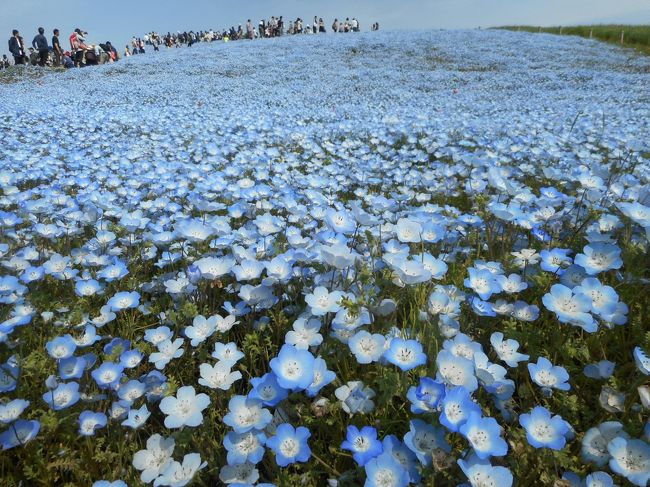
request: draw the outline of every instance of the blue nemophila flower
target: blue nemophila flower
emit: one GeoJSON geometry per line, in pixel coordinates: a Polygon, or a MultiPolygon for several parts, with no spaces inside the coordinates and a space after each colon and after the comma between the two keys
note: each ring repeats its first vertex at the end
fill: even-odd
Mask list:
{"type": "Polygon", "coordinates": [[[621,250],[618,246],[601,242],[587,244],[583,249],[583,253],[577,254],[574,261],[578,265],[584,268],[589,275],[595,275],[608,270],[621,268],[623,264],[621,257],[621,250]]]}
{"type": "Polygon", "coordinates": [[[509,276],[501,275],[494,276],[501,289],[505,292],[509,294],[513,294],[518,293],[528,288],[528,284],[523,280],[521,275],[517,274],[510,274],[509,276]]]}
{"type": "Polygon", "coordinates": [[[275,373],[271,372],[259,377],[251,378],[250,382],[252,389],[249,394],[249,398],[261,400],[265,406],[273,407],[288,396],[288,391],[279,385],[276,378],[275,373]]]}
{"type": "Polygon", "coordinates": [[[239,350],[235,342],[231,342],[226,344],[220,342],[216,342],[214,346],[214,352],[210,355],[214,358],[220,361],[230,364],[231,367],[244,357],[244,353],[239,350]]]}
{"type": "Polygon", "coordinates": [[[185,328],[184,332],[185,336],[191,340],[191,346],[195,347],[203,342],[215,332],[217,323],[215,317],[206,318],[198,314],[193,320],[192,325],[185,328]]]}
{"type": "Polygon", "coordinates": [[[607,445],[607,449],[611,457],[609,461],[609,466],[612,471],[624,477],[633,484],[640,487],[646,486],[650,480],[650,445],[644,441],[639,439],[628,439],[619,436],[611,440],[607,445]]]}
{"type": "Polygon", "coordinates": [[[225,437],[223,441],[224,448],[228,451],[227,456],[227,461],[229,465],[243,464],[249,462],[253,464],[259,463],[263,458],[265,451],[264,447],[266,440],[266,436],[263,432],[255,430],[251,430],[245,433],[241,433],[229,432],[225,437]]]}
{"type": "Polygon", "coordinates": [[[203,421],[202,411],[208,407],[210,403],[210,399],[207,395],[202,393],[196,394],[195,390],[193,386],[184,386],[177,389],[176,397],[170,396],[163,398],[160,404],[160,409],[166,416],[164,423],[167,428],[179,428],[183,426],[190,426],[195,427],[200,425],[203,421]]]}
{"type": "Polygon", "coordinates": [[[494,274],[488,270],[484,269],[479,270],[475,268],[468,268],[469,277],[464,280],[465,287],[469,288],[476,292],[482,300],[487,300],[494,294],[499,294],[502,290],[494,274]]]}
{"type": "Polygon", "coordinates": [[[607,379],[612,376],[616,364],[607,360],[603,360],[593,364],[589,364],[584,367],[583,371],[584,375],[590,378],[597,379],[607,379]]]}
{"type": "Polygon", "coordinates": [[[163,342],[172,338],[173,334],[169,327],[165,326],[159,326],[161,327],[146,329],[144,335],[144,340],[150,343],[155,346],[163,342]]]}
{"type": "Polygon", "coordinates": [[[108,362],[104,362],[96,369],[92,371],[91,375],[97,384],[102,389],[110,388],[115,390],[119,384],[119,382],[123,375],[124,367],[120,363],[108,362]]]}
{"type": "Polygon", "coordinates": [[[228,413],[224,416],[223,421],[226,425],[230,426],[236,433],[245,433],[253,429],[262,430],[272,422],[272,416],[268,409],[263,408],[261,400],[239,395],[231,397],[228,406],[228,413]]]}
{"type": "Polygon", "coordinates": [[[475,391],[478,387],[478,381],[474,372],[474,363],[466,358],[455,355],[446,350],[441,350],[436,357],[436,362],[438,370],[436,379],[451,386],[462,386],[470,392],[475,391]]]}
{"type": "Polygon", "coordinates": [[[396,458],[389,454],[385,453],[368,461],[365,465],[366,480],[363,487],[407,487],[409,484],[409,474],[406,468],[396,458]]]}
{"type": "Polygon", "coordinates": [[[126,483],[124,481],[120,480],[111,481],[105,480],[98,480],[93,483],[91,487],[128,487],[126,483]]]}
{"type": "Polygon", "coordinates": [[[156,368],[160,370],[164,369],[167,364],[173,359],[181,357],[184,353],[184,349],[182,347],[184,341],[182,338],[178,338],[173,341],[167,339],[157,344],[158,351],[151,354],[149,358],[149,363],[154,363],[156,368]]]}
{"type": "Polygon", "coordinates": [[[158,434],[154,434],[146,441],[146,449],[140,450],[134,454],[132,463],[134,468],[142,472],[140,478],[142,482],[149,483],[161,475],[167,466],[173,461],[172,456],[174,450],[175,442],[173,438],[165,438],[158,434]]]}
{"type": "Polygon", "coordinates": [[[320,319],[312,319],[300,318],[293,322],[292,330],[288,331],[285,337],[285,343],[295,346],[296,348],[306,350],[313,346],[317,346],[321,344],[323,340],[323,336],[319,332],[321,325],[320,319]]]}
{"type": "Polygon", "coordinates": [[[105,414],[100,412],[95,412],[87,410],[82,412],[79,416],[78,420],[79,426],[79,434],[86,436],[92,436],[95,434],[95,430],[99,428],[105,427],[107,423],[107,418],[105,414]]]}
{"type": "Polygon", "coordinates": [[[568,383],[569,375],[565,368],[559,366],[555,366],[547,359],[543,357],[539,357],[537,363],[529,363],[528,368],[531,379],[539,386],[545,389],[556,389],[566,391],[571,388],[570,384],[568,383]]]}
{"type": "Polygon", "coordinates": [[[637,368],[642,374],[646,375],[650,375],[650,357],[638,346],[634,348],[633,354],[634,358],[637,368]]]}
{"type": "Polygon", "coordinates": [[[25,409],[29,406],[30,402],[26,400],[20,399],[14,399],[4,404],[0,404],[0,422],[7,424],[12,422],[18,419],[25,409]]]}
{"type": "Polygon", "coordinates": [[[93,279],[78,279],[75,284],[75,294],[80,297],[86,297],[95,295],[102,294],[103,288],[101,284],[97,281],[93,279]]]}
{"type": "Polygon", "coordinates": [[[310,385],[305,391],[308,397],[315,397],[320,391],[324,387],[336,379],[336,374],[327,368],[327,363],[320,356],[314,359],[314,379],[310,385]]]}
{"type": "Polygon", "coordinates": [[[382,452],[381,457],[389,455],[407,470],[410,482],[414,483],[418,483],[421,478],[418,468],[419,464],[417,457],[405,444],[394,435],[387,435],[382,441],[383,454],[382,452]]]}
{"type": "Polygon", "coordinates": [[[132,291],[134,292],[118,292],[112,297],[108,300],[107,305],[111,311],[116,312],[127,309],[131,309],[139,307],[140,302],[140,296],[138,292],[132,291]]]}
{"type": "Polygon", "coordinates": [[[591,308],[592,312],[600,316],[606,316],[615,313],[618,307],[619,297],[615,290],[609,286],[602,285],[598,279],[594,278],[587,278],[582,281],[580,285],[574,288],[573,292],[577,294],[583,294],[589,297],[592,301],[591,308]]]}
{"type": "Polygon", "coordinates": [[[162,470],[161,474],[154,482],[154,487],[164,486],[175,487],[183,487],[191,482],[197,472],[207,466],[207,462],[202,462],[199,453],[191,453],[184,456],[182,463],[173,460],[162,470]]]}
{"type": "Polygon", "coordinates": [[[129,409],[126,420],[122,421],[121,425],[127,427],[134,429],[141,428],[147,420],[151,414],[151,413],[148,409],[146,404],[144,404],[138,409],[129,409]]]}
{"type": "Polygon", "coordinates": [[[276,428],[275,435],[268,439],[266,444],[275,454],[276,463],[281,467],[286,467],[292,463],[301,462],[307,462],[311,456],[311,451],[308,445],[307,441],[311,435],[310,431],[306,428],[301,426],[295,428],[291,425],[287,423],[283,423],[276,428]]]}
{"type": "Polygon", "coordinates": [[[232,371],[233,362],[227,361],[219,361],[216,365],[211,365],[206,363],[199,365],[199,370],[201,376],[198,381],[200,384],[213,389],[229,390],[234,382],[242,378],[242,374],[238,371],[232,371]]]}
{"type": "Polygon", "coordinates": [[[410,430],[404,435],[404,443],[416,456],[423,466],[427,466],[431,464],[435,450],[440,450],[447,453],[451,453],[451,447],[446,441],[444,436],[445,434],[443,429],[424,422],[419,419],[414,419],[409,422],[410,430]]]}
{"type": "Polygon", "coordinates": [[[481,459],[486,459],[492,456],[506,456],[508,449],[508,445],[501,437],[501,428],[494,418],[488,417],[482,417],[480,412],[473,411],[459,429],[460,433],[466,438],[476,454],[481,459]]]}
{"type": "Polygon", "coordinates": [[[367,364],[379,361],[384,351],[385,337],[380,334],[372,334],[364,330],[360,330],[356,334],[349,338],[348,343],[350,350],[359,364],[367,364]]]}
{"type": "Polygon", "coordinates": [[[513,482],[513,476],[509,469],[501,466],[492,466],[488,460],[480,460],[475,454],[466,459],[459,459],[457,462],[461,469],[468,479],[472,487],[482,487],[486,486],[511,487],[513,482]]]}
{"type": "Polygon", "coordinates": [[[315,358],[308,350],[300,350],[291,345],[286,344],[282,346],[277,357],[273,358],[270,362],[270,366],[275,375],[280,386],[295,391],[308,388],[314,380],[314,372],[315,358]]]}
{"type": "Polygon", "coordinates": [[[554,284],[551,288],[550,292],[544,295],[542,301],[546,308],[550,311],[554,312],[561,323],[568,323],[582,328],[586,331],[591,333],[597,331],[597,324],[590,313],[592,306],[592,301],[590,297],[581,293],[575,294],[573,290],[561,284],[554,284]]]}
{"type": "Polygon", "coordinates": [[[120,355],[120,363],[127,369],[135,368],[140,364],[144,356],[137,348],[132,349],[124,352],[120,355]]]}
{"type": "Polygon", "coordinates": [[[592,463],[598,467],[602,467],[607,464],[611,457],[607,449],[608,442],[617,437],[629,438],[629,435],[623,430],[623,426],[620,422],[614,421],[608,421],[591,428],[586,432],[582,439],[581,450],[581,456],[583,461],[592,463]]]}
{"type": "Polygon", "coordinates": [[[462,386],[452,388],[447,391],[441,403],[441,408],[440,423],[452,432],[458,432],[461,425],[465,423],[472,412],[482,413],[480,406],[473,401],[468,390],[462,386]]]}
{"type": "Polygon", "coordinates": [[[383,449],[382,444],[377,438],[377,431],[374,427],[366,426],[360,430],[355,426],[351,425],[347,427],[346,440],[341,443],[341,449],[352,452],[354,460],[359,466],[363,466],[371,459],[382,453],[383,449]]]}
{"type": "Polygon", "coordinates": [[[357,413],[366,414],[373,410],[375,405],[373,399],[376,395],[375,391],[361,381],[350,381],[335,390],[335,395],[341,402],[341,406],[343,410],[352,416],[357,413]]]}
{"type": "Polygon", "coordinates": [[[75,382],[70,382],[68,383],[61,383],[42,395],[43,400],[50,406],[50,408],[56,411],[68,408],[76,403],[80,399],[79,390],[79,384],[75,382]]]}
{"type": "Polygon", "coordinates": [[[337,313],[341,308],[340,300],[343,296],[342,291],[335,291],[329,292],[328,289],[322,286],[318,286],[313,291],[313,292],[305,296],[305,301],[310,308],[310,312],[315,316],[323,316],[329,313],[337,313]]]}
{"type": "Polygon", "coordinates": [[[426,364],[427,357],[423,351],[422,346],[417,340],[407,340],[400,338],[393,338],[390,342],[389,348],[384,353],[383,357],[389,362],[397,366],[403,371],[407,371],[419,366],[426,364]]]}
{"type": "Polygon", "coordinates": [[[540,266],[542,270],[553,273],[558,275],[562,275],[564,269],[572,263],[572,259],[569,256],[571,249],[563,249],[555,248],[550,250],[542,250],[540,253],[541,261],[540,266]]]}
{"type": "Polygon", "coordinates": [[[446,391],[444,384],[428,377],[421,377],[415,392],[417,399],[425,403],[429,409],[434,410],[438,408],[443,398],[445,397],[446,391]]]}
{"type": "Polygon", "coordinates": [[[118,392],[118,397],[121,399],[132,403],[145,394],[146,390],[146,385],[138,380],[130,380],[125,383],[119,385],[118,392]]]}
{"type": "Polygon", "coordinates": [[[567,434],[570,428],[567,422],[562,419],[559,415],[554,416],[545,408],[541,406],[537,406],[531,410],[529,414],[522,414],[519,418],[519,422],[525,429],[528,443],[535,448],[549,448],[555,450],[560,450],[565,446],[567,434]]]}
{"type": "Polygon", "coordinates": [[[23,446],[37,436],[40,430],[40,422],[35,420],[25,420],[19,419],[13,423],[10,427],[0,434],[0,444],[3,450],[7,450],[19,446],[23,446]]]}
{"type": "Polygon", "coordinates": [[[494,332],[490,338],[490,343],[500,359],[506,363],[510,367],[517,367],[518,363],[529,359],[529,355],[522,354],[518,352],[519,344],[516,340],[510,339],[504,340],[504,335],[500,332],[494,332]]]}
{"type": "Polygon", "coordinates": [[[50,357],[58,360],[63,359],[67,359],[73,355],[77,346],[71,335],[67,334],[63,336],[56,337],[46,344],[46,348],[50,357]]]}

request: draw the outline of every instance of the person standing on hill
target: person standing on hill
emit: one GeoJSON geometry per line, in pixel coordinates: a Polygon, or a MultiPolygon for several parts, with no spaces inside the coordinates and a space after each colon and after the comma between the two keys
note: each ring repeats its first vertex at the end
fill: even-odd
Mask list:
{"type": "Polygon", "coordinates": [[[63,55],[63,51],[60,45],[59,36],[59,29],[54,29],[53,32],[52,43],[52,47],[54,55],[54,66],[60,66],[63,55]]]}
{"type": "Polygon", "coordinates": [[[38,51],[38,63],[41,67],[45,67],[48,57],[49,53],[49,49],[47,40],[44,34],[45,30],[43,27],[38,27],[38,34],[34,38],[32,42],[32,47],[38,51]]]}
{"type": "Polygon", "coordinates": [[[252,23],[250,19],[248,19],[246,25],[246,27],[248,39],[252,40],[254,37],[254,28],[252,23]]]}
{"type": "Polygon", "coordinates": [[[25,46],[24,45],[23,39],[19,34],[18,30],[14,29],[12,32],[12,36],[9,40],[8,44],[9,46],[9,50],[14,57],[15,65],[21,65],[26,64],[25,46]]]}

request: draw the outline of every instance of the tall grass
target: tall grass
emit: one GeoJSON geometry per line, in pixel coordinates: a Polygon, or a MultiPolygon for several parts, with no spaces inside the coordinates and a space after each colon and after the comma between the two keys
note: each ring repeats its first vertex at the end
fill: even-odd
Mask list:
{"type": "Polygon", "coordinates": [[[634,48],[643,53],[650,55],[650,25],[625,25],[611,24],[609,25],[560,26],[549,27],[531,26],[503,26],[498,28],[507,30],[531,32],[538,32],[562,35],[574,35],[583,37],[597,39],[606,42],[634,48]],[[623,32],[622,42],[621,38],[623,32]]]}

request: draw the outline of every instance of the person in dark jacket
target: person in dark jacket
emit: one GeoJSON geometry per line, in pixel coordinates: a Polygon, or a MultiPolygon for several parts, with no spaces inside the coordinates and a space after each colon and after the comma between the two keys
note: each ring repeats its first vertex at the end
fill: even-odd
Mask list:
{"type": "Polygon", "coordinates": [[[52,42],[52,46],[54,57],[54,66],[60,66],[63,56],[63,51],[60,44],[59,35],[60,34],[59,29],[54,29],[53,32],[52,42]]]}
{"type": "Polygon", "coordinates": [[[45,67],[48,57],[49,53],[49,49],[47,39],[44,34],[45,30],[43,27],[38,27],[38,34],[34,38],[32,42],[32,47],[38,51],[38,56],[39,60],[38,63],[41,67],[45,67]]]}
{"type": "Polygon", "coordinates": [[[25,53],[25,48],[24,44],[23,39],[19,34],[18,30],[14,29],[12,32],[12,36],[9,40],[8,44],[9,46],[9,50],[14,57],[15,63],[17,65],[27,64],[27,59],[25,53]]]}

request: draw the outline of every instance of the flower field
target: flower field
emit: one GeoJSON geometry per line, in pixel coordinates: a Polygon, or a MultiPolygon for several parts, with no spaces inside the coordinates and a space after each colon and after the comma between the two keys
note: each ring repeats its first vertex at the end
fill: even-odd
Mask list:
{"type": "Polygon", "coordinates": [[[650,58],[584,39],[499,31],[434,32],[312,36],[202,45],[127,59],[118,64],[31,76],[29,71],[0,86],[0,420],[0,485],[5,486],[368,486],[646,486],[650,478],[650,258],[650,58]]]}

